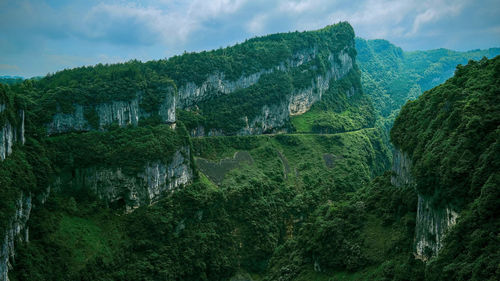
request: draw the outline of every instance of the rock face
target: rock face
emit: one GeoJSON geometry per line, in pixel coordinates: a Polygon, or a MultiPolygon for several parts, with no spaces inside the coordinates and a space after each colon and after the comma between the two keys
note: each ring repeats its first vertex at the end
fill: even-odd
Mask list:
{"type": "Polygon", "coordinates": [[[330,54],[328,58],[331,68],[323,75],[319,75],[311,82],[311,86],[303,89],[297,90],[291,94],[288,100],[284,103],[277,105],[264,105],[261,111],[261,114],[249,122],[247,117],[244,117],[246,121],[247,126],[238,133],[242,135],[251,134],[258,134],[275,132],[284,126],[289,119],[290,116],[303,114],[308,111],[315,102],[320,101],[325,91],[329,89],[331,82],[342,79],[348,73],[353,69],[353,59],[345,51],[341,51],[338,55],[334,54],[330,54]]]}
{"type": "Polygon", "coordinates": [[[288,71],[290,68],[297,67],[314,59],[317,54],[317,48],[309,48],[296,53],[289,59],[270,69],[264,69],[255,73],[245,76],[241,76],[238,80],[233,81],[225,79],[225,74],[221,72],[217,72],[210,75],[207,78],[201,85],[197,85],[193,82],[189,82],[184,85],[178,85],[179,107],[182,108],[188,108],[193,105],[215,95],[229,94],[239,89],[247,88],[257,83],[262,75],[271,73],[275,71],[288,71]]]}
{"type": "MultiPolygon", "coordinates": [[[[0,127],[0,160],[4,160],[6,157],[12,153],[12,148],[15,142],[20,142],[24,144],[25,140],[24,133],[24,121],[25,115],[23,110],[20,110],[18,114],[19,119],[19,123],[18,127],[13,126],[8,120],[4,123],[2,127],[0,127]]],[[[2,111],[6,109],[4,105],[2,111]]]]}
{"type": "MultiPolygon", "coordinates": [[[[353,69],[353,64],[354,58],[350,57],[347,51],[343,50],[337,54],[329,54],[328,61],[331,67],[324,75],[319,75],[313,79],[309,87],[298,89],[291,93],[285,101],[279,104],[267,104],[262,106],[260,114],[251,120],[246,116],[242,116],[246,125],[236,134],[243,135],[270,133],[275,133],[281,130],[289,120],[290,116],[303,114],[309,110],[314,103],[321,100],[322,96],[329,88],[332,82],[341,79],[353,69]]],[[[291,60],[284,62],[272,69],[264,70],[249,76],[242,77],[236,81],[230,81],[224,80],[224,74],[218,73],[210,76],[202,85],[198,87],[193,83],[189,83],[179,89],[179,107],[188,108],[193,105],[215,95],[221,95],[230,93],[236,90],[248,87],[258,82],[261,75],[277,71],[289,71],[291,68],[299,66],[312,60],[316,57],[318,51],[314,48],[296,53],[291,60]]],[[[190,132],[191,136],[197,137],[206,135],[211,136],[224,134],[216,130],[211,130],[207,132],[203,127],[198,127],[190,132]]],[[[349,92],[349,96],[354,95],[356,91],[353,87],[349,92]]]]}
{"type": "MultiPolygon", "coordinates": [[[[13,261],[15,253],[14,250],[15,244],[21,241],[27,241],[28,237],[28,230],[26,225],[32,207],[31,200],[31,194],[26,195],[20,192],[18,199],[15,202],[15,212],[8,221],[5,229],[0,234],[0,281],[8,280],[8,270],[11,269],[11,261],[13,261]]],[[[0,127],[0,162],[6,159],[13,151],[13,145],[17,142],[24,144],[25,140],[24,131],[25,114],[23,110],[18,110],[15,122],[18,125],[14,125],[7,119],[0,127]]],[[[10,109],[4,104],[0,104],[0,113],[10,109]]]]}
{"type": "MultiPolygon", "coordinates": [[[[443,239],[447,230],[455,224],[459,214],[448,205],[442,206],[435,206],[430,199],[430,198],[418,193],[418,203],[417,210],[416,227],[414,243],[415,247],[414,252],[416,258],[426,261],[432,257],[437,256],[443,243],[443,239]]],[[[397,148],[394,150],[391,183],[397,187],[416,188],[416,182],[411,174],[412,162],[408,154],[397,148]]]]}
{"type": "Polygon", "coordinates": [[[394,186],[415,185],[414,179],[411,174],[412,163],[407,153],[404,152],[397,148],[393,152],[393,160],[391,182],[394,186]]]}
{"type": "Polygon", "coordinates": [[[192,181],[193,173],[190,163],[190,151],[189,147],[183,147],[175,152],[171,159],[167,164],[160,161],[151,162],[146,164],[142,171],[134,176],[124,173],[121,168],[111,168],[105,167],[80,169],[74,172],[70,179],[59,178],[54,185],[54,189],[69,188],[84,188],[92,190],[99,198],[111,205],[123,207],[128,211],[143,205],[148,205],[154,203],[163,195],[167,192],[173,190],[179,186],[188,184],[192,181]]]}
{"type": "Polygon", "coordinates": [[[51,122],[45,125],[49,135],[74,131],[87,131],[95,129],[102,130],[107,126],[115,123],[122,127],[128,125],[132,125],[136,126],[141,118],[147,118],[155,114],[159,116],[162,122],[167,123],[172,123],[176,122],[175,115],[176,99],[173,88],[168,87],[165,91],[163,100],[156,112],[147,112],[140,107],[143,96],[142,92],[138,92],[136,98],[128,101],[114,101],[107,103],[102,103],[97,105],[84,107],[84,105],[74,104],[75,111],[70,114],[59,112],[54,115],[51,122]],[[95,114],[97,119],[97,124],[92,124],[92,121],[88,120],[85,113],[86,110],[95,114]]]}
{"type": "Polygon", "coordinates": [[[415,256],[421,260],[426,261],[433,256],[438,255],[439,251],[442,246],[442,242],[447,230],[456,223],[458,217],[458,213],[454,211],[451,207],[447,206],[443,208],[436,208],[429,199],[422,195],[418,195],[417,221],[416,225],[415,244],[415,256]]]}
{"type": "Polygon", "coordinates": [[[13,261],[15,256],[15,245],[20,242],[28,242],[28,227],[26,226],[32,207],[31,194],[25,195],[21,194],[15,204],[16,213],[11,218],[1,240],[0,251],[0,281],[8,281],[8,271],[12,268],[11,261],[13,261]]]}

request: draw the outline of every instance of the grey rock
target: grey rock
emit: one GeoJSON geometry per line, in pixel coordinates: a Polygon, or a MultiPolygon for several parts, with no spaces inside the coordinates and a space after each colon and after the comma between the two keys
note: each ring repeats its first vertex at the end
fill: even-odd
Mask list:
{"type": "MultiPolygon", "coordinates": [[[[94,105],[91,109],[97,113],[98,120],[98,128],[93,128],[89,122],[85,117],[84,110],[84,106],[79,104],[74,104],[75,111],[69,114],[58,112],[52,117],[52,121],[45,125],[49,135],[74,131],[87,131],[95,129],[104,130],[106,126],[116,123],[118,126],[123,127],[129,125],[138,125],[140,119],[150,117],[153,113],[144,111],[140,107],[141,100],[143,96],[143,92],[138,92],[133,100],[125,101],[116,101],[94,105]]],[[[165,96],[156,113],[159,115],[163,123],[172,123],[176,122],[175,115],[176,99],[173,88],[170,87],[165,89],[165,96]]]]}
{"type": "Polygon", "coordinates": [[[309,48],[296,53],[289,59],[270,69],[264,69],[249,75],[243,75],[235,81],[225,79],[225,74],[222,72],[216,72],[208,76],[206,80],[201,85],[197,85],[193,82],[189,82],[184,85],[179,85],[179,108],[187,108],[196,104],[197,103],[215,95],[229,94],[239,89],[247,88],[257,83],[262,75],[271,73],[275,71],[286,71],[293,67],[297,67],[314,59],[317,54],[316,48],[309,48]]]}
{"type": "Polygon", "coordinates": [[[399,187],[407,185],[415,186],[415,182],[412,175],[411,176],[412,163],[407,153],[397,148],[395,148],[393,152],[393,159],[392,170],[393,172],[391,178],[391,183],[395,186],[399,187]]]}
{"type": "Polygon", "coordinates": [[[9,121],[6,121],[0,129],[0,161],[4,160],[4,159],[13,152],[12,148],[15,142],[21,142],[23,145],[25,141],[24,130],[24,121],[25,115],[23,110],[20,110],[18,113],[19,122],[20,124],[18,128],[14,127],[9,121]]]}
{"type": "MultiPolygon", "coordinates": [[[[331,67],[324,75],[319,75],[311,80],[311,86],[293,91],[286,100],[280,104],[270,104],[262,105],[259,115],[250,120],[247,116],[241,116],[245,122],[245,127],[241,128],[237,133],[239,135],[247,135],[267,133],[274,133],[282,131],[284,126],[289,120],[291,116],[303,114],[308,111],[315,102],[320,101],[325,91],[329,89],[331,81],[335,81],[341,79],[353,69],[353,60],[344,49],[337,54],[330,54],[328,60],[331,67]]],[[[225,79],[224,73],[218,72],[211,75],[199,86],[191,82],[184,85],[179,88],[179,107],[184,108],[189,108],[206,99],[215,96],[228,94],[240,89],[246,88],[258,82],[259,78],[264,74],[271,73],[275,71],[288,71],[292,68],[299,66],[312,60],[316,57],[317,52],[316,48],[311,48],[296,53],[289,59],[273,68],[260,71],[251,75],[241,77],[235,81],[229,81],[225,79]]],[[[208,131],[204,128],[200,126],[189,133],[194,137],[224,135],[223,131],[213,129],[208,131]]],[[[350,97],[357,93],[353,86],[346,94],[350,97]]]]}
{"type": "MultiPolygon", "coordinates": [[[[435,206],[432,202],[430,198],[418,193],[418,201],[416,223],[416,228],[414,242],[414,253],[416,258],[426,261],[432,257],[437,256],[443,244],[443,239],[449,229],[455,224],[458,217],[458,212],[449,205],[439,206],[435,206]]],[[[416,183],[411,173],[412,165],[412,161],[407,153],[397,148],[394,150],[391,182],[394,186],[409,188],[416,188],[416,183]]]]}
{"type": "Polygon", "coordinates": [[[125,174],[121,168],[95,167],[76,170],[74,175],[69,179],[64,179],[60,176],[54,184],[54,189],[60,190],[64,187],[75,188],[84,188],[89,189],[93,192],[102,200],[111,205],[113,204],[124,205],[127,211],[131,211],[140,206],[152,204],[168,192],[183,185],[189,184],[192,180],[193,174],[190,163],[190,151],[189,147],[183,147],[175,152],[171,159],[168,163],[157,161],[147,163],[141,172],[136,175],[125,174]]]}
{"type": "Polygon", "coordinates": [[[16,210],[7,225],[8,225],[3,236],[0,251],[0,281],[8,281],[8,271],[12,269],[12,263],[15,257],[15,246],[19,243],[28,241],[28,227],[26,226],[32,207],[32,201],[31,194],[20,194],[15,203],[16,210]]]}
{"type": "Polygon", "coordinates": [[[430,199],[422,195],[418,195],[418,201],[417,216],[415,240],[415,256],[421,260],[426,261],[432,257],[438,255],[440,250],[443,245],[443,239],[451,227],[457,223],[458,213],[449,206],[441,207],[437,207],[433,205],[430,199]]]}

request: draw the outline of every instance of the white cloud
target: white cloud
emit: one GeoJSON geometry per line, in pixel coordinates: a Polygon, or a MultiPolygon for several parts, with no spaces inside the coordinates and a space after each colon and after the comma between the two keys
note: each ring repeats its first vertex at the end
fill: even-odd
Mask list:
{"type": "Polygon", "coordinates": [[[246,25],[246,30],[252,34],[258,34],[262,33],[265,29],[267,23],[268,15],[264,14],[260,14],[253,17],[246,25]]]}
{"type": "Polygon", "coordinates": [[[422,5],[424,7],[423,11],[418,14],[414,19],[411,31],[406,36],[412,36],[418,33],[423,25],[437,21],[445,17],[453,17],[460,13],[464,7],[467,2],[462,0],[449,1],[443,0],[445,1],[434,1],[430,2],[428,1],[422,5]]]}
{"type": "Polygon", "coordinates": [[[299,30],[313,30],[341,21],[350,21],[357,35],[368,39],[377,38],[387,39],[407,49],[415,49],[445,47],[459,49],[499,46],[500,22],[498,0],[392,0],[190,0],[92,0],[55,1],[45,0],[0,0],[0,64],[17,65],[22,69],[53,71],[67,62],[78,65],[78,60],[62,60],[48,54],[62,54],[88,59],[85,64],[136,58],[146,59],[161,58],[182,52],[207,49],[230,45],[256,35],[299,30]]]}

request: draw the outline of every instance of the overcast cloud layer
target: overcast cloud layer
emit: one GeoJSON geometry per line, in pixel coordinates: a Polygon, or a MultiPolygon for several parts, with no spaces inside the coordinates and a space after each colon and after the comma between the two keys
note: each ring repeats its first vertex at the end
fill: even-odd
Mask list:
{"type": "Polygon", "coordinates": [[[459,50],[500,47],[500,4],[498,0],[475,1],[471,0],[400,0],[396,1],[382,0],[297,0],[293,1],[275,0],[203,0],[181,1],[177,0],[135,1],[118,0],[114,1],[79,0],[68,1],[56,0],[0,0],[0,75],[18,75],[26,77],[41,75],[76,66],[126,61],[132,59],[147,60],[164,58],[187,51],[198,51],[228,46],[251,37],[270,33],[319,29],[327,25],[341,21],[349,21],[354,28],[357,36],[369,39],[381,38],[386,39],[406,50],[418,50],[440,48],[459,50]]]}

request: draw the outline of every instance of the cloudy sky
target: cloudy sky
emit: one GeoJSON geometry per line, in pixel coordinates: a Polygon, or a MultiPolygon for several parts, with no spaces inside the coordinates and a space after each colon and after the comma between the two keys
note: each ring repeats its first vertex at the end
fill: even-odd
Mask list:
{"type": "Polygon", "coordinates": [[[500,0],[358,0],[193,0],[189,1],[171,0],[144,1],[116,0],[107,1],[101,0],[0,0],[0,75],[17,75],[28,77],[41,75],[76,66],[127,61],[131,59],[147,60],[164,58],[187,51],[197,51],[227,46],[255,36],[279,32],[313,30],[341,21],[349,21],[353,26],[358,37],[369,39],[381,38],[387,39],[406,50],[423,50],[443,47],[458,50],[465,50],[481,48],[500,47],[500,0]]]}

